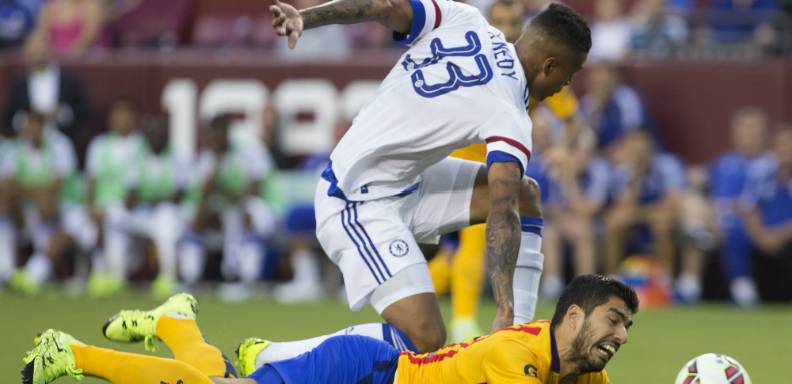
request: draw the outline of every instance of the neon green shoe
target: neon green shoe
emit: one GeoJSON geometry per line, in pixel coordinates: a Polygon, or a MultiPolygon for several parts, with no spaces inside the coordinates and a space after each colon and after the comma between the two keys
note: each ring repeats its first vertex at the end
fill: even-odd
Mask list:
{"type": "Polygon", "coordinates": [[[159,276],[152,282],[151,289],[151,293],[153,297],[157,300],[163,300],[167,298],[175,293],[177,289],[177,282],[174,278],[170,277],[163,276],[159,276]]]}
{"type": "Polygon", "coordinates": [[[96,299],[112,297],[123,291],[126,287],[125,282],[117,278],[115,278],[107,274],[99,273],[95,273],[90,276],[87,288],[89,297],[96,299]]]}
{"type": "Polygon", "coordinates": [[[474,319],[454,319],[451,323],[451,343],[457,343],[467,341],[484,334],[474,319]]]}
{"type": "Polygon", "coordinates": [[[23,295],[31,297],[36,296],[40,293],[41,289],[41,285],[30,279],[25,271],[21,270],[16,270],[11,277],[8,282],[9,287],[14,291],[23,295]]]}
{"type": "Polygon", "coordinates": [[[270,341],[258,338],[248,338],[239,345],[235,352],[237,356],[237,363],[236,363],[238,374],[242,377],[246,377],[253,373],[256,369],[256,358],[260,352],[268,347],[271,343],[270,341]]]}
{"type": "Polygon", "coordinates": [[[26,365],[22,371],[22,384],[46,384],[64,376],[69,376],[79,381],[83,377],[81,369],[76,368],[74,354],[71,348],[71,344],[83,344],[70,335],[50,328],[34,339],[36,346],[24,356],[23,361],[26,365]]]}
{"type": "Polygon", "coordinates": [[[124,342],[138,342],[143,340],[146,350],[154,351],[158,348],[156,343],[159,339],[156,334],[156,324],[163,315],[172,315],[195,320],[197,311],[197,301],[192,295],[185,293],[179,293],[169,298],[165,303],[150,311],[134,310],[123,310],[108,319],[102,329],[104,336],[111,341],[124,342]]]}

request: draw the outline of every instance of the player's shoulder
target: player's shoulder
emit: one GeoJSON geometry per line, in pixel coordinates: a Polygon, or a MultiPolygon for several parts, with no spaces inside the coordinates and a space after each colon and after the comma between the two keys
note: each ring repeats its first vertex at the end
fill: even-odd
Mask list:
{"type": "Polygon", "coordinates": [[[439,14],[434,17],[439,27],[435,31],[440,35],[447,31],[458,28],[474,28],[477,26],[484,28],[489,25],[486,19],[477,8],[468,4],[462,2],[450,0],[418,0],[430,4],[424,4],[425,8],[434,8],[439,14]]]}
{"type": "Polygon", "coordinates": [[[104,132],[94,136],[91,140],[91,143],[101,143],[107,141],[110,136],[110,132],[104,132]]]}
{"type": "Polygon", "coordinates": [[[527,347],[541,352],[546,346],[549,353],[551,333],[549,321],[535,321],[529,323],[519,324],[510,326],[496,332],[491,336],[503,339],[513,340],[525,345],[527,347]]]}
{"type": "Polygon", "coordinates": [[[774,157],[770,155],[766,155],[751,161],[748,165],[748,171],[747,169],[748,178],[754,181],[761,181],[765,179],[773,179],[778,166],[778,164],[774,157]]]}
{"type": "Polygon", "coordinates": [[[428,0],[436,3],[440,6],[449,12],[457,12],[460,14],[471,16],[484,19],[484,18],[480,11],[475,7],[469,4],[463,2],[451,0],[428,0]]]}
{"type": "Polygon", "coordinates": [[[89,158],[92,153],[100,150],[100,148],[104,147],[105,143],[107,143],[109,139],[110,135],[109,133],[100,133],[92,138],[89,143],[88,150],[89,158]]]}

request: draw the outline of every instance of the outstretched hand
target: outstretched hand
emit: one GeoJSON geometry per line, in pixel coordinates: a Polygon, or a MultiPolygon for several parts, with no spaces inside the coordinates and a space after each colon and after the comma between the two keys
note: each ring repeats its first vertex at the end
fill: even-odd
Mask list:
{"type": "Polygon", "coordinates": [[[290,49],[293,49],[296,45],[298,39],[302,33],[304,26],[303,20],[298,10],[289,4],[282,2],[279,0],[273,0],[273,3],[270,7],[273,17],[272,25],[276,32],[280,36],[288,36],[288,45],[290,49]]]}

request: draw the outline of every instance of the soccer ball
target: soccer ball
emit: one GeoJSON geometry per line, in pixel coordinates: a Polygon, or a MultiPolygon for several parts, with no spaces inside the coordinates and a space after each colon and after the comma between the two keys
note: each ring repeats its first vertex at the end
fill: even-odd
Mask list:
{"type": "Polygon", "coordinates": [[[732,358],[721,354],[708,353],[699,356],[686,363],[677,376],[675,384],[751,384],[751,380],[747,372],[738,361],[732,358]]]}

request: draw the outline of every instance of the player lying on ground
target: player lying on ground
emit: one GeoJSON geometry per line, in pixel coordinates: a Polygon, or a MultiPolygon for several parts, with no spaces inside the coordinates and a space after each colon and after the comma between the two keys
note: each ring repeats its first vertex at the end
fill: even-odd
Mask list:
{"type": "Polygon", "coordinates": [[[47,384],[62,376],[80,377],[86,375],[102,378],[116,384],[157,383],[209,384],[216,383],[263,384],[318,383],[544,383],[610,383],[603,367],[626,341],[633,316],[638,307],[638,300],[633,290],[622,283],[602,276],[584,275],[574,279],[559,299],[552,321],[538,321],[509,327],[464,343],[450,345],[428,354],[400,352],[387,343],[364,336],[348,335],[329,338],[313,350],[295,358],[266,364],[253,371],[257,353],[266,342],[258,339],[247,339],[238,350],[240,374],[249,376],[243,379],[234,378],[235,373],[218,349],[205,342],[195,322],[195,299],[187,294],[178,294],[153,311],[122,311],[108,320],[103,329],[104,336],[113,341],[145,341],[150,350],[156,338],[164,341],[174,354],[174,360],[121,352],[87,345],[60,331],[48,330],[36,339],[36,347],[24,357],[23,383],[47,384]]]}

